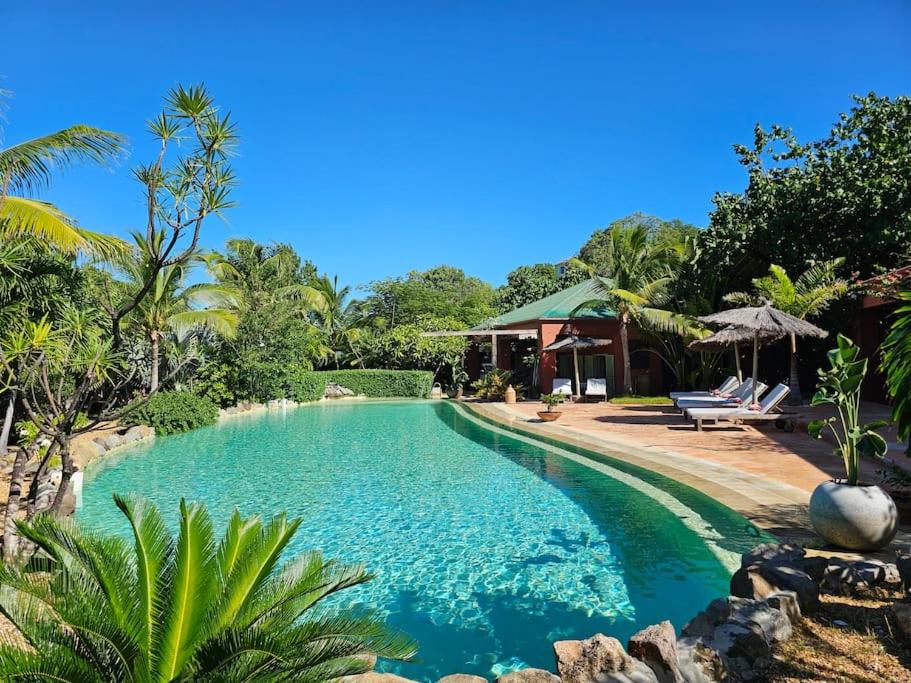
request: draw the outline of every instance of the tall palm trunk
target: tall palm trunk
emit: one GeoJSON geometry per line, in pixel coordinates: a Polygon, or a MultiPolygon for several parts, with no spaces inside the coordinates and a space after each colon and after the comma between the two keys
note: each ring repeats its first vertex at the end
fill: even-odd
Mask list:
{"type": "Polygon", "coordinates": [[[157,391],[159,383],[159,356],[160,352],[159,347],[159,335],[154,331],[151,336],[151,359],[150,391],[153,392],[157,391]]]}
{"type": "Polygon", "coordinates": [[[621,313],[619,319],[619,327],[623,361],[624,385],[624,395],[633,395],[631,377],[631,368],[629,347],[628,334],[628,317],[626,313],[621,313]]]}
{"type": "Polygon", "coordinates": [[[7,455],[9,439],[11,431],[17,394],[13,389],[10,393],[3,424],[0,434],[0,455],[7,455]]]}
{"type": "Polygon", "coordinates": [[[791,333],[790,360],[790,368],[789,387],[790,391],[789,398],[790,405],[801,405],[803,402],[799,380],[799,372],[796,341],[796,336],[791,333]]]}
{"type": "Polygon", "coordinates": [[[17,451],[12,470],[5,515],[3,534],[3,553],[6,560],[12,560],[17,554],[19,537],[17,532],[16,523],[18,517],[21,497],[25,476],[26,465],[31,455],[31,447],[27,448],[21,448],[17,451]]]}

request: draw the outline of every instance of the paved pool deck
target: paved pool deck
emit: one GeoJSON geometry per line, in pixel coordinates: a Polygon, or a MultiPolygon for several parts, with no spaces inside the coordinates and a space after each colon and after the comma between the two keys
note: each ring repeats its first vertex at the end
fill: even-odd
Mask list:
{"type": "MultiPolygon", "coordinates": [[[[542,423],[536,414],[545,407],[535,400],[515,404],[466,402],[469,409],[496,421],[517,427],[529,433],[554,438],[626,461],[692,486],[740,513],[756,525],[781,539],[819,547],[821,542],[812,531],[807,512],[810,494],[819,483],[843,475],[841,461],[832,454],[832,445],[824,441],[813,440],[804,432],[785,433],[770,425],[759,428],[737,425],[710,427],[699,433],[671,407],[598,403],[563,404],[559,422],[542,423]]],[[[911,548],[911,535],[901,531],[885,555],[911,548]]],[[[877,464],[864,462],[861,477],[873,478],[877,464]]],[[[843,554],[820,547],[824,554],[843,554]]]]}

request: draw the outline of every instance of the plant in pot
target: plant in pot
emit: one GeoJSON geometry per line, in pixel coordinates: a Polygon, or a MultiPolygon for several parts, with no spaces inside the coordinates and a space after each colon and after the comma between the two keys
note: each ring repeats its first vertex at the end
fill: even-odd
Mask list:
{"type": "Polygon", "coordinates": [[[552,394],[542,394],[540,399],[546,406],[546,410],[537,412],[537,414],[542,421],[547,422],[551,422],[557,420],[562,413],[553,410],[564,401],[562,395],[550,393],[552,394]]]}
{"type": "Polygon", "coordinates": [[[837,415],[811,422],[807,430],[812,437],[820,439],[827,428],[837,443],[835,451],[843,460],[847,477],[822,483],[813,492],[809,506],[810,518],[815,530],[828,542],[846,549],[867,551],[881,548],[890,542],[896,533],[898,517],[895,503],[880,486],[858,481],[860,456],[864,455],[881,458],[888,452],[886,440],[875,431],[888,423],[880,419],[861,426],[859,419],[861,385],[867,370],[867,360],[859,357],[859,349],[849,338],[838,335],[836,348],[829,351],[827,357],[830,367],[819,370],[819,383],[810,405],[832,405],[837,415]]]}
{"type": "Polygon", "coordinates": [[[454,399],[459,399],[462,397],[464,384],[468,379],[468,375],[462,366],[458,364],[451,365],[451,381],[447,393],[448,397],[454,399]]]}

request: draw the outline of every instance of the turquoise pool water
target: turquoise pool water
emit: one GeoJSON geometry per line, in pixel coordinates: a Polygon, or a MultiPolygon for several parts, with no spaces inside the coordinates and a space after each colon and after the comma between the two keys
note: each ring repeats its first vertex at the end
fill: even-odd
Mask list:
{"type": "Polygon", "coordinates": [[[485,423],[447,402],[381,402],[319,405],[233,418],[219,425],[133,447],[87,471],[80,520],[99,529],[127,534],[127,525],[110,498],[113,492],[137,492],[160,504],[173,523],[180,497],[207,502],[215,520],[223,523],[236,505],[243,513],[268,515],[283,509],[304,519],[291,551],[315,547],[332,557],[367,564],[377,579],[344,595],[345,605],[379,611],[390,624],[411,634],[419,642],[419,661],[407,664],[381,663],[381,668],[426,681],[454,671],[492,676],[523,666],[551,667],[553,640],[586,637],[600,631],[624,640],[641,627],[669,617],[678,627],[713,598],[726,593],[734,555],[756,544],[756,531],[741,517],[691,489],[605,457],[537,440],[485,423]]]}

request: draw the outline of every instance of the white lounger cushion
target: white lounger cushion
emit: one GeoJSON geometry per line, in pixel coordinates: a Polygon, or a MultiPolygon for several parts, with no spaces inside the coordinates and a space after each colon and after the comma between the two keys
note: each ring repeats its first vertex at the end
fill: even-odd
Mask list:
{"type": "MultiPolygon", "coordinates": [[[[677,399],[677,407],[684,409],[696,407],[711,407],[715,405],[721,406],[722,404],[727,403],[736,398],[741,400],[741,402],[745,402],[751,399],[752,395],[753,382],[752,378],[748,378],[739,386],[733,391],[729,397],[714,396],[687,398],[677,399]]],[[[763,393],[767,386],[760,382],[757,387],[757,397],[763,393]]]]}
{"type": "Polygon", "coordinates": [[[786,398],[790,391],[786,385],[779,384],[761,401],[759,410],[749,410],[748,406],[742,406],[731,408],[692,408],[687,410],[687,415],[694,419],[726,419],[762,415],[766,415],[780,404],[786,398]]]}
{"type": "Polygon", "coordinates": [[[558,378],[553,379],[552,393],[570,396],[572,395],[572,383],[570,379],[558,378]]]}
{"type": "Polygon", "coordinates": [[[585,392],[586,396],[606,396],[607,392],[606,379],[600,378],[592,378],[587,380],[585,392]]]}
{"type": "MultiPolygon", "coordinates": [[[[695,398],[709,396],[713,395],[711,391],[680,391],[678,392],[671,392],[669,395],[671,399],[690,398],[695,398]]],[[[735,376],[729,376],[718,386],[717,391],[721,393],[728,393],[735,389],[740,384],[735,376]]]]}

